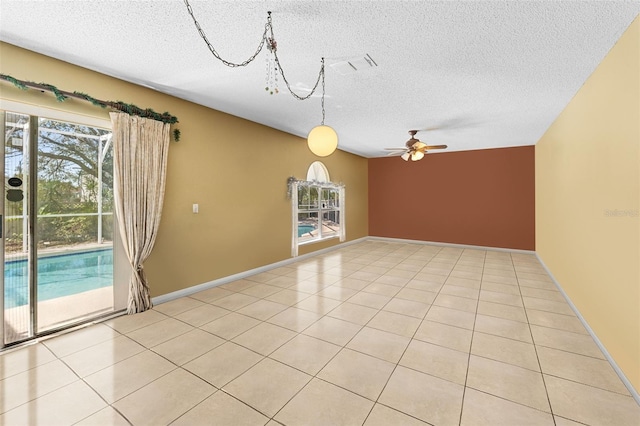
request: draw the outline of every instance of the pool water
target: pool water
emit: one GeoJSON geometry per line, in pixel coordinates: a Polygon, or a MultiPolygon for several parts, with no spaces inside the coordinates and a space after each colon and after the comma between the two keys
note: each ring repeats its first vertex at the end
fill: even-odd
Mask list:
{"type": "Polygon", "coordinates": [[[310,225],[299,225],[298,228],[298,237],[300,237],[305,234],[310,232],[316,229],[314,226],[310,225]]]}
{"type": "MultiPolygon", "coordinates": [[[[37,295],[38,301],[42,301],[75,294],[113,285],[113,252],[110,248],[106,249],[43,257],[38,259],[37,295]]],[[[5,286],[5,309],[26,305],[28,301],[28,269],[27,260],[6,261],[4,274],[5,286]]]]}

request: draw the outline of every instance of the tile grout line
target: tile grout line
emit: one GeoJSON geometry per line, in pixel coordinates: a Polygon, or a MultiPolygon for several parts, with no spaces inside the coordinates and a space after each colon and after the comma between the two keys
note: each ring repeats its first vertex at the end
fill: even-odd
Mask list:
{"type": "MultiPolygon", "coordinates": [[[[303,373],[311,376],[311,379],[301,388],[290,397],[276,412],[273,416],[270,416],[265,413],[260,412],[272,421],[280,423],[280,422],[274,418],[299,394],[312,382],[314,378],[338,387],[356,395],[362,398],[362,396],[350,390],[346,389],[322,379],[316,376],[340,353],[344,349],[345,349],[349,342],[363,329],[365,325],[362,325],[360,328],[349,341],[345,343],[335,355],[328,360],[321,369],[313,375],[308,374],[308,373],[298,369],[298,368],[294,367],[277,360],[270,358],[270,355],[276,352],[279,348],[283,346],[294,338],[290,339],[289,340],[266,356],[264,357],[277,362],[278,362],[290,368],[292,368],[302,372],[303,373]]],[[[309,328],[323,318],[327,316],[327,314],[336,309],[347,301],[344,301],[340,301],[341,303],[326,313],[321,315],[318,319],[311,324],[300,331],[296,331],[296,336],[301,335],[303,331],[309,328]]],[[[255,408],[250,406],[252,409],[261,412],[255,408]]],[[[313,295],[317,295],[319,292],[312,294],[313,295]]],[[[238,376],[239,377],[247,371],[238,376]]],[[[341,277],[342,279],[347,277],[341,277]]],[[[312,335],[307,337],[313,337],[312,335]]],[[[317,339],[323,341],[323,339],[317,339]]],[[[219,389],[224,391],[222,388],[219,389]]],[[[342,281],[339,280],[335,282],[342,281]]],[[[350,322],[349,320],[345,322],[350,322]]],[[[326,343],[331,343],[330,341],[326,343]]]]}
{"type": "MultiPolygon", "coordinates": [[[[379,400],[400,363],[409,346],[414,339],[418,330],[425,320],[430,310],[433,306],[433,303],[430,303],[428,308],[420,322],[420,323],[414,332],[403,352],[391,373],[387,379],[382,389],[378,395],[371,410],[365,419],[365,423],[371,413],[376,404],[387,405],[379,403],[379,400]]],[[[434,302],[436,300],[445,284],[447,279],[451,276],[451,272],[455,267],[455,263],[454,265],[444,281],[440,286],[440,287],[434,298],[434,302]]],[[[439,254],[440,254],[445,247],[441,247],[429,260],[424,267],[428,267],[428,264],[439,254]]],[[[416,418],[412,415],[400,410],[396,408],[389,407],[396,411],[401,412],[411,417],[416,418]]],[[[457,256],[456,264],[459,259],[464,251],[463,249],[458,257],[457,256]]],[[[426,423],[426,420],[418,419],[426,423]]],[[[427,374],[428,373],[420,372],[423,374],[427,374]]],[[[406,289],[406,285],[402,287],[406,289]]],[[[414,276],[417,275],[417,271],[414,276]]],[[[416,340],[420,341],[419,339],[415,339],[416,340]]]]}
{"type": "MultiPolygon", "coordinates": [[[[239,399],[224,389],[224,385],[225,386],[243,375],[248,371],[257,365],[261,362],[268,358],[273,361],[284,365],[287,367],[295,369],[303,373],[309,375],[305,372],[287,364],[281,362],[270,357],[270,355],[274,353],[283,346],[301,334],[301,332],[310,327],[324,317],[326,315],[323,315],[307,327],[301,331],[293,330],[287,329],[289,328],[279,326],[275,324],[268,323],[267,320],[272,318],[280,313],[280,312],[271,316],[266,319],[262,320],[246,315],[245,316],[255,319],[260,322],[255,325],[244,331],[231,339],[227,339],[223,338],[227,342],[236,344],[263,357],[261,360],[254,364],[237,376],[233,378],[220,387],[215,386],[213,383],[210,383],[213,386],[219,391],[220,391],[240,402],[253,410],[258,412],[266,417],[270,420],[280,423],[274,417],[299,393],[312,381],[315,375],[297,392],[293,396],[272,416],[268,415],[268,414],[261,411],[256,407],[254,407],[243,401],[239,399]],[[264,355],[257,352],[250,348],[246,348],[246,347],[231,340],[255,328],[262,323],[264,323],[278,327],[295,333],[295,336],[294,336],[283,343],[268,354],[264,355]]],[[[275,293],[278,293],[289,289],[296,284],[295,283],[285,288],[281,288],[281,290],[275,293]]],[[[241,307],[229,313],[236,313],[243,316],[237,311],[249,305],[244,305],[246,306],[241,307]]],[[[208,383],[204,378],[198,376],[194,373],[190,372],[192,374],[208,383]]],[[[288,306],[287,309],[294,308],[299,301],[296,304],[288,306]]],[[[194,360],[201,357],[212,351],[209,351],[194,359],[194,360]]],[[[261,300],[267,300],[263,297],[254,302],[250,304],[255,303],[261,300]]],[[[237,294],[245,294],[239,291],[233,293],[237,294]]],[[[309,298],[310,297],[319,293],[309,294],[309,298]]],[[[195,406],[188,410],[187,412],[196,407],[195,406]]],[[[267,283],[259,283],[256,285],[265,284],[267,283]]],[[[229,315],[228,313],[222,317],[229,315]]],[[[185,411],[180,417],[186,413],[185,411]]],[[[210,333],[214,336],[216,334],[210,333]]],[[[319,275],[317,272],[315,275],[319,275]]],[[[222,337],[221,335],[216,337],[222,337]]],[[[308,297],[304,299],[305,301],[308,297]]],[[[212,306],[217,306],[216,304],[212,306]]],[[[216,320],[210,321],[212,322],[216,320]]]]}
{"type": "MultiPolygon", "coordinates": [[[[363,426],[364,425],[375,407],[375,405],[379,403],[379,400],[396,370],[405,353],[418,330],[422,324],[425,318],[433,305],[433,303],[431,303],[420,323],[414,332],[403,352],[398,360],[386,381],[375,400],[373,405],[363,422],[363,426]]],[[[426,262],[425,267],[431,262],[433,258],[437,256],[441,252],[443,248],[441,248],[426,262]]],[[[394,410],[410,416],[410,417],[417,418],[409,414],[399,410],[395,408],[391,408],[394,410]]],[[[402,287],[406,289],[406,284],[402,287]]],[[[417,274],[417,271],[414,275],[414,278],[417,274]]],[[[441,289],[444,284],[442,284],[440,288],[441,289]]],[[[424,420],[419,419],[423,422],[424,420]]],[[[439,290],[437,294],[439,294],[439,290]]]]}
{"type": "MultiPolygon", "coordinates": [[[[92,391],[109,407],[116,411],[128,423],[133,426],[130,420],[122,413],[114,407],[89,383],[85,379],[85,377],[81,377],[63,358],[59,356],[44,344],[44,342],[40,342],[55,356],[58,361],[59,361],[66,367],[81,381],[92,391]]],[[[64,357],[69,356],[87,349],[94,347],[107,341],[106,339],[105,341],[92,345],[77,351],[71,353],[64,356],[64,357]]],[[[123,336],[133,341],[134,340],[116,330],[109,327],[111,329],[118,335],[112,340],[123,336]]],[[[102,410],[107,407],[104,407],[90,414],[84,418],[75,423],[78,423],[87,418],[88,418],[102,410]]],[[[123,361],[132,357],[137,354],[134,354],[118,362],[123,361]]],[[[62,387],[46,394],[46,395],[56,391],[63,388],[62,387]]],[[[97,371],[91,374],[96,373],[105,369],[104,368],[97,371]]],[[[42,395],[37,398],[33,399],[35,400],[40,398],[44,395],[42,395]]],[[[104,325],[108,327],[105,323],[104,325]]],[[[64,387],[69,385],[65,385],[64,387]]],[[[143,345],[140,346],[144,347],[143,345]]]]}
{"type": "Polygon", "coordinates": [[[469,344],[469,351],[467,359],[467,367],[466,371],[462,397],[461,404],[459,420],[459,425],[463,424],[462,423],[462,418],[464,410],[464,404],[466,393],[469,371],[470,366],[471,354],[473,346],[473,339],[475,335],[475,327],[477,319],[478,311],[482,289],[482,276],[483,278],[486,262],[486,250],[484,253],[483,264],[478,295],[478,299],[476,302],[476,306],[474,318],[473,327],[471,333],[471,340],[469,344]]]}
{"type": "MultiPolygon", "coordinates": [[[[279,314],[279,312],[271,316],[264,320],[261,320],[247,315],[241,314],[237,311],[254,303],[261,300],[266,300],[264,297],[262,298],[257,298],[256,302],[251,303],[248,305],[242,306],[235,310],[230,310],[216,305],[210,304],[211,306],[215,306],[220,308],[229,310],[229,312],[221,317],[215,319],[209,322],[212,322],[227,316],[233,313],[235,313],[239,315],[243,315],[256,320],[258,323],[246,330],[242,332],[230,339],[227,339],[221,336],[216,335],[200,328],[202,326],[192,326],[196,329],[198,329],[220,338],[225,341],[225,342],[187,362],[191,362],[202,357],[226,343],[231,343],[237,345],[258,355],[262,357],[262,359],[251,366],[237,376],[231,379],[219,387],[205,379],[175,363],[162,355],[152,350],[152,348],[145,348],[153,352],[175,365],[180,369],[209,384],[215,388],[216,392],[220,391],[240,402],[255,411],[263,415],[271,420],[275,420],[270,416],[268,414],[261,411],[256,407],[254,407],[243,401],[239,399],[224,389],[224,385],[225,386],[243,375],[248,371],[263,361],[267,358],[271,360],[282,364],[288,367],[296,369],[294,367],[290,366],[281,362],[273,359],[268,356],[275,352],[281,347],[285,345],[296,337],[301,334],[300,332],[288,329],[286,327],[282,327],[275,324],[268,323],[267,320],[279,314]],[[282,343],[281,345],[276,348],[267,355],[261,354],[250,348],[248,348],[232,340],[237,337],[255,328],[263,323],[284,329],[296,333],[296,335],[282,343]]],[[[201,403],[208,398],[208,397],[201,401],[192,407],[184,413],[179,416],[178,418],[183,416],[201,403]]],[[[244,294],[239,291],[235,292],[234,290],[234,294],[244,294]]],[[[181,320],[174,318],[176,317],[168,316],[171,318],[181,321],[181,320]]],[[[319,320],[320,318],[309,326],[309,327],[319,320]]],[[[177,418],[172,421],[172,422],[176,422],[177,418]]],[[[287,289],[283,287],[281,291],[287,289]]],[[[256,285],[265,284],[263,283],[259,283],[256,285]]],[[[294,307],[294,305],[288,307],[289,308],[294,307]]],[[[181,312],[175,315],[179,315],[181,312]]],[[[202,325],[209,324],[206,323],[202,325]]],[[[312,296],[313,294],[308,295],[312,296]]],[[[309,374],[304,372],[302,373],[309,374]]],[[[191,324],[185,323],[189,325],[191,324]]]]}
{"type": "Polygon", "coordinates": [[[523,306],[523,310],[525,314],[525,318],[527,319],[527,324],[533,344],[533,346],[540,371],[540,376],[541,376],[548,404],[549,404],[550,414],[554,425],[556,425],[556,421],[547,386],[543,371],[539,357],[537,345],[531,329],[531,325],[529,321],[526,305],[520,287],[518,274],[515,265],[514,260],[512,255],[510,254],[510,258],[515,272],[516,270],[516,281],[518,284],[518,289],[523,306]]]}
{"type": "MultiPolygon", "coordinates": [[[[181,367],[180,368],[184,371],[205,382],[211,385],[215,390],[212,394],[206,397],[202,400],[173,420],[168,424],[172,424],[180,418],[184,416],[191,411],[218,392],[222,392],[226,395],[232,398],[251,409],[259,413],[268,418],[270,418],[267,414],[262,412],[258,409],[241,400],[230,393],[221,387],[218,387],[203,378],[192,372],[181,367]]],[[[227,384],[236,379],[237,377],[226,383],[227,384]]],[[[249,369],[258,364],[260,361],[259,362],[250,367],[249,369]]]]}
{"type": "MultiPolygon", "coordinates": [[[[133,423],[122,413],[115,407],[110,403],[89,383],[85,379],[85,377],[80,377],[78,373],[69,365],[61,358],[54,354],[57,359],[61,362],[75,374],[78,379],[84,383],[90,389],[109,407],[116,411],[129,425],[133,426],[133,423]]],[[[95,412],[78,421],[77,423],[92,416],[93,415],[104,409],[103,407],[95,412]]],[[[115,332],[119,334],[116,338],[124,336],[131,340],[135,342],[134,340],[123,334],[114,329],[114,333],[115,332]]],[[[138,354],[134,354],[118,362],[119,363],[138,354]]],[[[98,372],[103,370],[109,367],[106,367],[93,373],[94,374],[98,372]]],[[[93,345],[84,349],[88,349],[97,345],[93,345]]],[[[80,352],[82,350],[71,353],[71,355],[75,353],[80,352]]],[[[150,350],[149,349],[145,347],[146,350],[150,350]]],[[[118,363],[112,364],[114,365],[118,363]]],[[[143,345],[140,346],[144,347],[143,345]]]]}
{"type": "MultiPolygon", "coordinates": [[[[370,319],[363,325],[361,327],[359,331],[347,342],[345,344],[339,352],[334,355],[331,359],[323,368],[324,369],[342,350],[343,349],[347,349],[352,350],[356,352],[361,353],[364,355],[370,356],[377,359],[382,359],[377,357],[370,354],[367,354],[354,349],[348,348],[347,347],[347,346],[367,325],[368,324],[376,317],[378,313],[382,312],[385,306],[392,301],[395,297],[401,290],[402,289],[406,288],[406,284],[402,286],[399,286],[400,290],[399,290],[391,297],[389,301],[386,302],[383,306],[376,310],[379,311],[370,319]]],[[[375,405],[379,403],[378,401],[386,386],[397,366],[399,362],[402,357],[402,355],[401,355],[400,359],[396,362],[395,366],[386,382],[375,401],[373,401],[373,404],[367,415],[363,421],[363,425],[366,421],[375,407],[375,405]]],[[[342,388],[341,386],[328,382],[327,382],[335,386],[337,386],[348,391],[353,393],[359,396],[364,397],[348,389],[342,388]]],[[[411,339],[410,339],[403,353],[404,354],[411,341],[411,339]]],[[[417,417],[412,416],[407,413],[402,412],[402,413],[411,417],[415,418],[417,417]]],[[[363,290],[359,290],[358,293],[354,294],[352,297],[358,294],[359,293],[365,291],[363,290]]],[[[413,275],[413,278],[419,272],[415,271],[413,275]]],[[[364,396],[365,400],[366,399],[370,401],[372,400],[364,396]]],[[[402,259],[407,259],[411,255],[405,257],[402,259]]],[[[385,332],[389,333],[388,331],[384,330],[378,330],[385,332]]],[[[399,261],[401,262],[396,263],[396,266],[403,262],[399,261]]],[[[396,411],[400,412],[402,411],[396,410],[398,409],[392,408],[396,411]]],[[[326,381],[320,378],[317,379],[322,380],[326,382],[326,381]]],[[[372,283],[376,282],[375,281],[375,280],[371,282],[372,283]]],[[[412,281],[411,280],[410,278],[408,282],[412,281]]],[[[318,373],[322,371],[322,369],[318,372],[318,373]]],[[[369,294],[373,294],[375,293],[371,293],[369,294]]],[[[389,334],[393,334],[395,333],[391,333],[389,334]]],[[[384,255],[383,258],[385,257],[384,255]]],[[[394,268],[389,268],[392,269],[394,268]]],[[[379,283],[382,284],[384,283],[379,283]]],[[[364,292],[367,293],[369,292],[364,292]]],[[[382,360],[385,361],[387,360],[382,360]]]]}

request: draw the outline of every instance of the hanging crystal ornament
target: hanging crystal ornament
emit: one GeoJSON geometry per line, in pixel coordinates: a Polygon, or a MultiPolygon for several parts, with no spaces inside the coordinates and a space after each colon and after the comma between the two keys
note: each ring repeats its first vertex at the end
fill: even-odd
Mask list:
{"type": "Polygon", "coordinates": [[[274,38],[268,37],[266,45],[269,52],[266,56],[266,85],[265,90],[271,95],[279,93],[278,82],[278,65],[275,57],[277,48],[277,43],[274,38]]]}
{"type": "Polygon", "coordinates": [[[321,99],[322,111],[322,120],[321,125],[315,127],[309,132],[308,139],[309,149],[318,156],[328,156],[337,149],[338,137],[334,129],[324,124],[325,114],[324,102],[325,92],[324,58],[322,58],[321,68],[316,81],[311,90],[304,95],[297,94],[292,88],[286,77],[278,57],[272,22],[271,11],[267,12],[267,19],[262,37],[254,54],[241,63],[234,63],[222,58],[207,38],[195,16],[188,0],[183,0],[197,30],[213,56],[227,66],[233,68],[246,66],[253,61],[266,45],[269,52],[266,65],[266,83],[265,90],[271,94],[279,92],[278,85],[278,73],[282,77],[285,87],[294,98],[301,101],[309,99],[314,95],[320,83],[322,82],[322,95],[321,99]]]}
{"type": "MultiPolygon", "coordinates": [[[[267,19],[262,36],[255,52],[243,62],[235,63],[222,58],[215,48],[209,41],[204,31],[195,16],[192,8],[188,0],[183,0],[197,30],[212,55],[226,66],[231,68],[244,67],[255,60],[257,56],[265,46],[270,50],[274,57],[276,66],[272,67],[275,74],[274,80],[274,84],[277,83],[279,74],[286,88],[295,99],[303,101],[311,98],[315,93],[320,83],[322,76],[320,72],[312,89],[303,95],[297,94],[292,88],[287,79],[278,57],[275,47],[275,40],[272,22],[271,11],[267,11],[267,19]]],[[[267,78],[266,92],[270,89],[268,85],[269,78],[267,78]]]]}

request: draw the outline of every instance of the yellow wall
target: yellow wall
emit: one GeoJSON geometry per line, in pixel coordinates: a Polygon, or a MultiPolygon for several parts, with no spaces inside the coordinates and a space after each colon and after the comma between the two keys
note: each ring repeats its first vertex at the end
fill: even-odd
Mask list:
{"type": "MultiPolygon", "coordinates": [[[[170,145],[166,192],[162,220],[154,251],[145,265],[153,297],[286,259],[290,257],[291,225],[291,203],[286,197],[288,176],[305,179],[308,166],[317,159],[308,149],[304,139],[258,124],[25,50],[0,42],[0,72],[24,80],[50,83],[63,90],[85,92],[98,99],[122,101],[158,111],[168,111],[180,119],[181,141],[170,145]],[[192,214],[192,203],[199,203],[200,214],[192,214]]],[[[347,240],[366,237],[368,228],[367,203],[367,159],[341,151],[322,160],[328,169],[332,180],[346,184],[347,240]]],[[[6,83],[0,83],[0,97],[109,119],[107,112],[77,99],[58,104],[52,95],[33,91],[23,92],[6,83]]],[[[337,244],[335,239],[328,242],[309,245],[300,250],[300,254],[337,244]]]]}
{"type": "Polygon", "coordinates": [[[640,391],[640,219],[638,215],[640,192],[640,17],[636,19],[536,145],[536,248],[539,255],[635,388],[640,391]]]}

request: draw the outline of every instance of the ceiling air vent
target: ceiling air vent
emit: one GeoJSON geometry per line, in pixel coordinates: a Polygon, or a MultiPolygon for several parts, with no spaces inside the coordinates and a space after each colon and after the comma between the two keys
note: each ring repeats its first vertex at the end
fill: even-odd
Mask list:
{"type": "Polygon", "coordinates": [[[352,74],[361,71],[366,70],[377,67],[377,64],[369,54],[365,54],[364,56],[361,56],[342,61],[336,62],[329,66],[338,73],[342,75],[352,74]]]}

